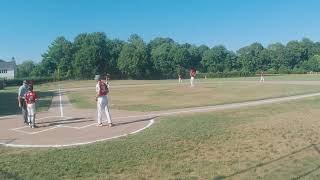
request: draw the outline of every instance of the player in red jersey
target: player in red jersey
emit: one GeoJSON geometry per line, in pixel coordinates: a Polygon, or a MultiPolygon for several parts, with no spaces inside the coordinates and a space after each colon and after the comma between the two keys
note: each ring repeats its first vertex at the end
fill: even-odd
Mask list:
{"type": "Polygon", "coordinates": [[[97,81],[96,88],[96,97],[98,113],[97,122],[98,120],[98,126],[102,126],[102,111],[104,110],[106,114],[107,120],[109,127],[112,127],[112,123],[110,114],[108,106],[108,100],[107,95],[109,92],[108,86],[105,82],[101,80],[101,78],[97,81]]]}
{"type": "Polygon", "coordinates": [[[190,79],[191,87],[195,86],[194,85],[194,81],[196,74],[196,70],[193,66],[190,70],[190,79]]]}
{"type": "Polygon", "coordinates": [[[28,121],[29,125],[31,128],[35,128],[35,123],[36,107],[36,102],[38,99],[38,97],[35,91],[33,91],[33,86],[29,86],[28,89],[28,90],[25,96],[26,106],[27,104],[28,117],[28,121]]]}

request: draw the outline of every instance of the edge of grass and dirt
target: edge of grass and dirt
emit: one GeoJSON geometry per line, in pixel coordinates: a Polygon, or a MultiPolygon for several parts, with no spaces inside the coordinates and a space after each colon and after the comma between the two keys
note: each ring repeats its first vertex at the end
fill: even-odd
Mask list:
{"type": "Polygon", "coordinates": [[[164,117],[153,126],[138,134],[105,142],[77,147],[58,149],[47,148],[43,149],[30,148],[22,149],[0,147],[0,177],[28,179],[59,179],[63,178],[70,179],[99,179],[108,177],[108,179],[221,179],[228,177],[233,177],[237,179],[260,178],[284,179],[298,177],[316,167],[320,160],[313,149],[307,149],[300,152],[296,152],[312,143],[316,144],[320,134],[314,134],[310,137],[310,131],[314,133],[316,129],[320,127],[320,123],[316,123],[316,115],[320,115],[320,97],[307,99],[269,105],[265,105],[213,112],[164,117]]]}

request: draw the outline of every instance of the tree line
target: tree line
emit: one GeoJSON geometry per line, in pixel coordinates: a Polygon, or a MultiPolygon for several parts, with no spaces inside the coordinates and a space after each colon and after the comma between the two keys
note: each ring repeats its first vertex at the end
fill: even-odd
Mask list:
{"type": "Polygon", "coordinates": [[[72,42],[63,37],[57,37],[51,44],[48,49],[42,56],[42,62],[36,63],[30,60],[18,65],[17,72],[17,78],[36,77],[49,77],[79,79],[92,79],[96,74],[103,75],[110,73],[112,78],[133,79],[157,79],[176,78],[179,73],[186,77],[188,76],[188,71],[191,67],[195,67],[198,72],[205,73],[257,73],[261,71],[268,73],[305,73],[311,71],[320,72],[320,42],[314,42],[309,39],[305,38],[300,41],[291,41],[284,45],[280,43],[271,44],[266,47],[257,42],[241,48],[235,52],[229,50],[221,45],[215,46],[211,48],[205,45],[196,46],[186,43],[180,44],[169,38],[156,38],[147,43],[140,37],[136,34],[131,35],[127,41],[107,38],[106,34],[102,32],[96,32],[92,33],[82,33],[75,37],[74,41],[72,42]]]}

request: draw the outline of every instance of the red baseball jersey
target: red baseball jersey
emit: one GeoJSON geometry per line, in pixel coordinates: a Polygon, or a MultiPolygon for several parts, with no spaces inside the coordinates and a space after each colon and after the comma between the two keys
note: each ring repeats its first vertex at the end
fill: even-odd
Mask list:
{"type": "Polygon", "coordinates": [[[196,75],[196,69],[195,68],[191,68],[190,71],[190,75],[191,77],[195,77],[196,75]]]}
{"type": "Polygon", "coordinates": [[[27,104],[30,104],[35,103],[35,102],[38,98],[36,92],[32,91],[28,91],[25,98],[27,104]]]}
{"type": "Polygon", "coordinates": [[[107,95],[109,91],[106,83],[102,81],[99,81],[99,96],[103,96],[107,95]]]}

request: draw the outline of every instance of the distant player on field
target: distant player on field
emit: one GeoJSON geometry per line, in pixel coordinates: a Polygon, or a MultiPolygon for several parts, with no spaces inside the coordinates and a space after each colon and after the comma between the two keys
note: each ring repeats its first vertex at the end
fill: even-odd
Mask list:
{"type": "Polygon", "coordinates": [[[264,73],[265,72],[261,71],[260,76],[260,82],[264,82],[265,81],[264,77],[264,73]]]}
{"type": "Polygon", "coordinates": [[[106,83],[109,89],[110,87],[110,74],[107,74],[106,77],[106,83]]]}
{"type": "Polygon", "coordinates": [[[193,66],[190,70],[190,79],[191,87],[193,87],[194,86],[194,82],[196,74],[196,70],[193,66]]]}
{"type": "Polygon", "coordinates": [[[180,74],[178,74],[178,79],[180,81],[178,81],[180,85],[182,82],[182,75],[180,74]]]}
{"type": "Polygon", "coordinates": [[[109,127],[113,127],[110,114],[108,106],[108,100],[107,95],[109,92],[109,90],[107,84],[99,78],[96,85],[96,95],[97,107],[98,115],[97,119],[98,123],[98,126],[103,126],[102,123],[102,112],[105,111],[106,116],[109,127]]]}
{"type": "Polygon", "coordinates": [[[36,107],[36,101],[38,100],[38,96],[37,96],[36,92],[33,91],[33,86],[29,86],[28,88],[28,92],[26,93],[25,98],[28,114],[28,123],[31,128],[35,128],[35,123],[36,107]]]}

